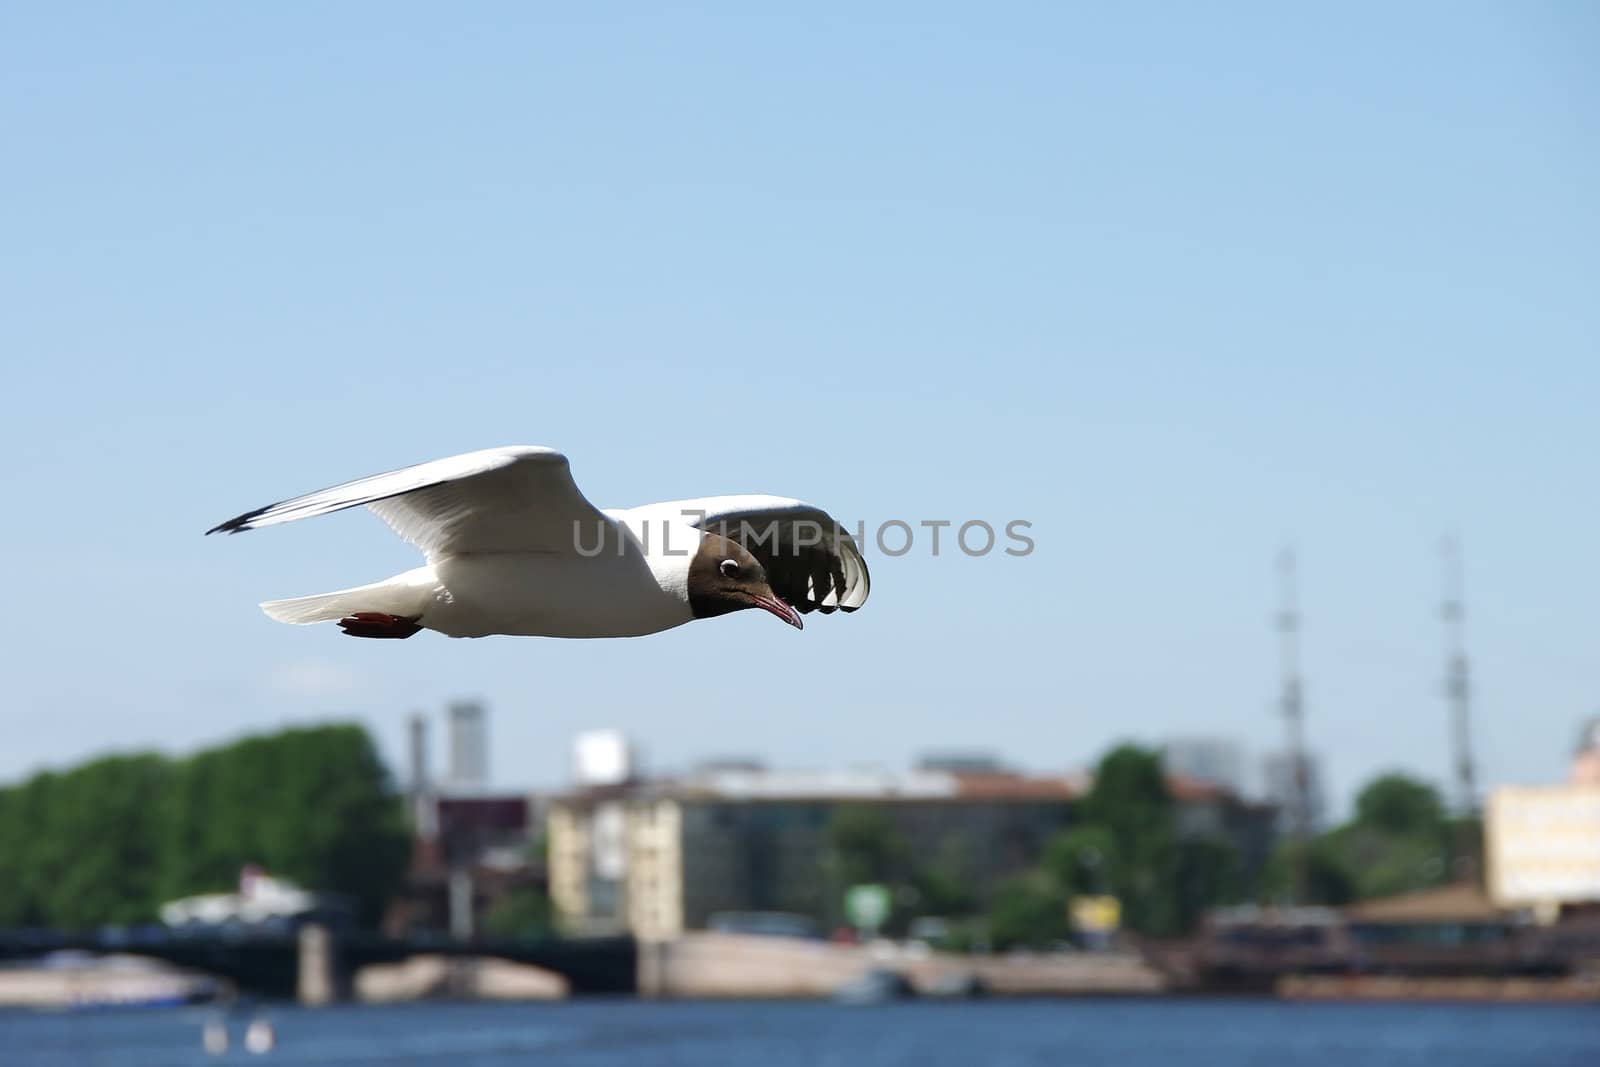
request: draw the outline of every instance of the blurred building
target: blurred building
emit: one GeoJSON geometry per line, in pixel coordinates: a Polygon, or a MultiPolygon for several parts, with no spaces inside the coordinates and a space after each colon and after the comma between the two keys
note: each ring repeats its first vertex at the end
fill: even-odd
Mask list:
{"type": "MultiPolygon", "coordinates": [[[[1080,777],[1030,776],[1007,770],[806,771],[724,768],[700,771],[676,780],[581,788],[551,802],[548,827],[551,896],[567,930],[584,933],[630,932],[645,940],[667,940],[728,913],[783,913],[811,920],[824,929],[840,924],[845,882],[833,829],[842,814],[866,812],[892,833],[918,868],[935,867],[941,878],[970,891],[980,910],[1003,882],[1036,866],[1049,840],[1072,823],[1074,802],[1084,793],[1080,777]]],[[[1180,812],[1180,833],[1221,836],[1236,843],[1248,863],[1263,861],[1271,843],[1273,812],[1211,784],[1176,778],[1171,784],[1180,812]]],[[[921,903],[902,899],[896,906],[914,912],[921,903]]]]}
{"type": "MultiPolygon", "coordinates": [[[[1263,791],[1265,802],[1278,812],[1280,834],[1290,834],[1296,829],[1296,814],[1298,809],[1297,764],[1289,753],[1272,753],[1265,757],[1263,764],[1263,791]]],[[[1299,770],[1305,774],[1306,825],[1313,834],[1324,828],[1327,815],[1324,786],[1319,763],[1314,755],[1305,754],[1299,763],[1299,770]]]]}
{"type": "Polygon", "coordinates": [[[549,800],[541,794],[513,793],[481,795],[436,797],[433,803],[436,837],[426,844],[418,843],[404,893],[384,924],[391,933],[449,931],[462,938],[483,933],[485,917],[508,892],[525,887],[545,891],[547,871],[542,845],[549,800]]]}
{"type": "Polygon", "coordinates": [[[1533,906],[1545,919],[1556,917],[1565,906],[1600,902],[1600,785],[1568,784],[1552,786],[1500,787],[1489,793],[1485,829],[1489,884],[1492,897],[1501,906],[1533,906]]]}
{"type": "Polygon", "coordinates": [[[919,757],[916,765],[919,770],[974,774],[992,773],[1006,773],[1010,770],[1004,761],[992,753],[967,751],[942,751],[926,753],[919,757]]]}
{"type": "Polygon", "coordinates": [[[1497,904],[1509,907],[1532,906],[1543,920],[1554,919],[1571,906],[1593,906],[1600,902],[1600,783],[1590,784],[1578,776],[1576,767],[1573,783],[1548,786],[1502,786],[1491,791],[1485,813],[1485,842],[1490,893],[1497,904]]]}
{"type": "Polygon", "coordinates": [[[1236,794],[1245,793],[1245,756],[1242,747],[1234,741],[1219,737],[1184,737],[1170,740],[1162,746],[1163,766],[1169,773],[1222,787],[1236,794]]]}
{"type": "Polygon", "coordinates": [[[437,814],[437,798],[428,763],[428,721],[422,713],[415,713],[408,722],[410,780],[408,784],[408,795],[413,831],[413,867],[426,867],[438,861],[437,848],[438,835],[437,814]]]}
{"type": "Polygon", "coordinates": [[[1243,799],[1238,792],[1224,785],[1204,779],[1169,773],[1166,785],[1175,803],[1176,830],[1180,839],[1195,840],[1207,839],[1227,843],[1238,853],[1240,873],[1249,885],[1263,871],[1280,834],[1280,811],[1271,804],[1243,799]]]}
{"type": "Polygon", "coordinates": [[[1569,778],[1571,783],[1577,785],[1600,785],[1600,715],[1586,722],[1580,732],[1579,739],[1574,751],[1569,778]]]}
{"type": "Polygon", "coordinates": [[[829,826],[841,808],[866,805],[878,811],[912,856],[937,857],[949,876],[981,890],[1032,866],[1050,837],[1067,825],[1073,791],[1066,780],[988,773],[837,771],[810,772],[719,769],[631,788],[578,791],[552,804],[549,826],[551,895],[568,928],[586,932],[630,931],[643,939],[667,940],[688,929],[706,928],[713,915],[734,912],[784,912],[835,925],[845,888],[831,853],[829,826]]]}
{"type": "Polygon", "coordinates": [[[581,789],[623,785],[635,776],[636,758],[632,744],[622,732],[612,729],[585,731],[575,738],[573,746],[573,780],[581,789]]]}
{"type": "Polygon", "coordinates": [[[1587,722],[1579,733],[1566,784],[1543,786],[1508,786],[1495,789],[1489,794],[1484,826],[1490,892],[1496,903],[1506,907],[1531,907],[1546,922],[1568,911],[1595,910],[1600,904],[1600,717],[1587,722]]]}
{"type": "Polygon", "coordinates": [[[487,768],[487,711],[481,703],[457,702],[447,708],[448,773],[444,781],[435,785],[429,770],[427,717],[417,714],[409,722],[411,780],[408,786],[414,839],[412,864],[405,890],[384,923],[391,933],[451,931],[458,936],[472,936],[482,931],[484,917],[506,893],[525,886],[543,890],[547,878],[542,846],[547,800],[541,795],[517,791],[497,793],[489,790],[487,768]]]}
{"type": "Polygon", "coordinates": [[[767,770],[767,762],[760,757],[749,755],[719,755],[699,761],[695,768],[697,773],[706,773],[722,771],[734,771],[755,772],[767,770]]]}
{"type": "Polygon", "coordinates": [[[487,711],[479,701],[456,701],[448,707],[448,773],[444,784],[452,793],[485,789],[489,783],[489,748],[487,711]]]}

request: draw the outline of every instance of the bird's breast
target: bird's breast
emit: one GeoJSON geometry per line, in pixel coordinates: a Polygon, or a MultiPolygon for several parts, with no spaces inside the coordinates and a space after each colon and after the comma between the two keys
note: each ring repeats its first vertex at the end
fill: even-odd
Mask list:
{"type": "Polygon", "coordinates": [[[569,554],[494,554],[454,556],[436,560],[432,566],[440,582],[434,603],[424,613],[422,625],[451,636],[469,637],[496,634],[579,638],[637,636],[672,628],[693,618],[685,598],[664,588],[644,558],[634,550],[619,554],[605,553],[591,557],[569,554]]]}

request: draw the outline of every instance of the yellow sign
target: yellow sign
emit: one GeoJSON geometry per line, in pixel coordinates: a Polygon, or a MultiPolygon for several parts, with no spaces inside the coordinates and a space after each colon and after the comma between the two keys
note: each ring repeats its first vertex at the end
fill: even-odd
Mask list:
{"type": "Polygon", "coordinates": [[[1091,933],[1104,933],[1114,931],[1120,926],[1120,901],[1115,896],[1105,895],[1073,897],[1070,903],[1070,915],[1073,927],[1080,932],[1091,933]]]}

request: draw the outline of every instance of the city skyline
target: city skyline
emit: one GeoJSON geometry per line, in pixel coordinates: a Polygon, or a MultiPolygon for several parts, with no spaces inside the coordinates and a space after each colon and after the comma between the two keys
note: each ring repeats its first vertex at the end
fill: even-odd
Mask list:
{"type": "MultiPolygon", "coordinates": [[[[837,762],[825,764],[787,762],[781,753],[755,748],[734,752],[709,748],[666,763],[652,760],[649,745],[638,738],[606,725],[588,726],[569,739],[569,759],[560,777],[533,781],[513,765],[506,780],[492,774],[487,742],[493,710],[478,698],[452,697],[438,708],[414,708],[405,718],[405,752],[391,754],[375,734],[397,794],[461,798],[521,795],[547,797],[626,783],[673,783],[715,778],[719,775],[811,783],[806,788],[828,781],[879,782],[972,775],[1068,783],[1074,788],[1087,788],[1103,750],[1080,763],[1054,764],[1018,757],[992,749],[918,746],[886,760],[837,762]],[[430,725],[442,729],[442,752],[433,752],[430,725]],[[437,760],[444,772],[431,770],[437,760]]],[[[1294,832],[1288,755],[1283,748],[1219,735],[1188,734],[1145,741],[1123,740],[1157,754],[1173,780],[1212,785],[1237,798],[1278,808],[1284,835],[1294,832]]],[[[1489,785],[1547,785],[1581,773],[1568,768],[1600,751],[1600,715],[1582,718],[1574,728],[1579,744],[1562,749],[1554,766],[1540,779],[1489,785]]],[[[1308,766],[1309,829],[1315,834],[1350,816],[1347,798],[1330,805],[1325,796],[1320,754],[1312,748],[1304,753],[1308,766]]],[[[1419,780],[1436,790],[1442,803],[1452,811],[1451,778],[1431,778],[1409,765],[1395,762],[1373,776],[1394,772],[1419,780]]],[[[345,720],[336,715],[307,721],[305,725],[335,725],[345,720]]],[[[261,730],[248,730],[222,743],[263,735],[261,730]]],[[[182,757],[186,750],[161,750],[163,755],[182,757]]],[[[131,754],[107,750],[95,756],[131,754]]],[[[16,784],[20,779],[0,781],[0,787],[16,784]]]]}

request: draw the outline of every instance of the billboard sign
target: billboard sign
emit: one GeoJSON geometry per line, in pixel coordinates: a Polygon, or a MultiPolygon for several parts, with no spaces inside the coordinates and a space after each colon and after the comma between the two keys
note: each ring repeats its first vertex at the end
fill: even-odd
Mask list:
{"type": "Polygon", "coordinates": [[[1571,785],[1542,787],[1501,787],[1490,794],[1485,824],[1490,894],[1496,903],[1507,908],[1600,900],[1600,786],[1571,785]]]}

